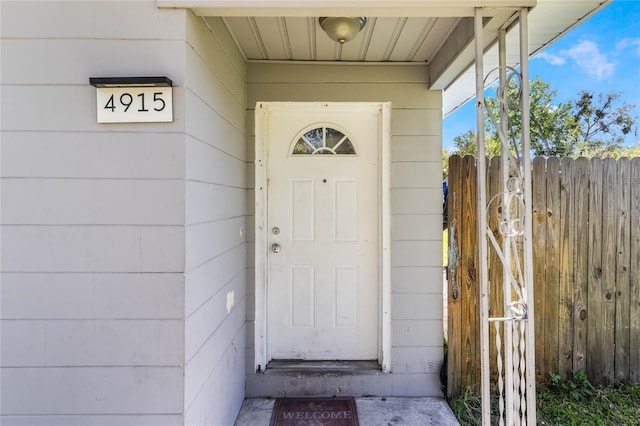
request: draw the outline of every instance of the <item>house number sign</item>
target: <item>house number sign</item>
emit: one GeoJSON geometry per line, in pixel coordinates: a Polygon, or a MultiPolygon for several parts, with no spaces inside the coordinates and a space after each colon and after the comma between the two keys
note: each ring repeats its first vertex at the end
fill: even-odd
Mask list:
{"type": "Polygon", "coordinates": [[[90,79],[92,85],[96,86],[97,123],[142,123],[173,122],[172,90],[171,81],[163,77],[157,82],[151,82],[149,78],[137,77],[139,78],[119,79],[114,78],[104,79],[90,79]]]}

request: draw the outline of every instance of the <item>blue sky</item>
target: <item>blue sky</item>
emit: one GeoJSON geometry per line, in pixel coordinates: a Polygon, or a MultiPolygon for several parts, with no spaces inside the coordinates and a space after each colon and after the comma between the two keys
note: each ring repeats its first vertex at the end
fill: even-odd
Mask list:
{"type": "MultiPolygon", "coordinates": [[[[640,0],[615,0],[545,49],[530,60],[530,80],[538,76],[557,90],[556,100],[561,103],[576,97],[580,90],[589,90],[597,93],[620,92],[623,100],[636,106],[633,114],[640,117],[640,0]]],[[[444,148],[452,148],[453,138],[471,129],[475,129],[475,110],[471,101],[444,119],[443,142],[444,148]]],[[[635,135],[627,138],[626,143],[635,144],[639,139],[635,135]]]]}

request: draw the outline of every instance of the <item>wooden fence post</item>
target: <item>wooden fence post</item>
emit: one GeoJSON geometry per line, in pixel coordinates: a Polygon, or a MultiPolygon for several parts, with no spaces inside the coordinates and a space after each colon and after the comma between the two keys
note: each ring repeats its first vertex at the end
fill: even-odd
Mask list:
{"type": "Polygon", "coordinates": [[[462,315],[460,295],[460,276],[461,272],[460,265],[460,253],[461,241],[459,225],[461,219],[463,186],[461,177],[462,173],[462,160],[460,156],[454,155],[449,158],[448,190],[447,205],[448,215],[448,257],[447,280],[448,284],[447,295],[448,328],[447,335],[447,396],[453,398],[461,395],[462,385],[462,315]]]}

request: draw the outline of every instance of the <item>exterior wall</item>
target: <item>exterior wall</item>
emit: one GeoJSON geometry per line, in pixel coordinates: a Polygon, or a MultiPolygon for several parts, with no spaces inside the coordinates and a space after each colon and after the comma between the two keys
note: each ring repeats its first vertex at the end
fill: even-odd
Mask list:
{"type": "Polygon", "coordinates": [[[245,294],[245,248],[243,235],[245,200],[245,65],[228,36],[214,20],[210,26],[186,10],[157,10],[155,0],[88,2],[1,2],[2,70],[1,197],[1,415],[2,425],[167,425],[232,423],[244,396],[245,294]],[[89,77],[165,75],[174,81],[174,123],[96,124],[95,88],[88,84],[89,77]]]}
{"type": "Polygon", "coordinates": [[[244,369],[246,282],[245,262],[246,154],[245,116],[246,112],[246,64],[220,19],[202,19],[190,13],[188,19],[185,92],[186,116],[186,267],[185,372],[185,424],[194,425],[233,424],[244,398],[244,369]]]}
{"type": "Polygon", "coordinates": [[[96,124],[95,89],[87,83],[90,76],[167,74],[180,86],[183,79],[184,35],[184,11],[157,12],[153,2],[48,2],[2,2],[2,312],[1,394],[2,424],[44,424],[85,425],[99,422],[122,425],[157,424],[180,425],[183,421],[184,216],[184,99],[182,88],[174,88],[175,123],[164,124],[96,124]]]}
{"type": "MultiPolygon", "coordinates": [[[[254,108],[257,101],[315,101],[392,102],[392,163],[391,167],[392,255],[392,385],[386,391],[398,395],[441,395],[438,373],[443,356],[442,299],[442,224],[441,103],[441,92],[426,90],[426,65],[344,64],[333,65],[321,64],[308,65],[276,63],[268,64],[250,63],[248,77],[248,102],[247,131],[254,135],[254,108]]],[[[254,346],[253,323],[254,319],[253,240],[248,236],[247,371],[249,376],[254,374],[254,346]]],[[[254,157],[254,140],[251,136],[247,156],[252,162],[254,157]]],[[[247,229],[253,229],[253,212],[249,213],[247,229]]],[[[249,166],[248,185],[253,183],[253,167],[249,166]]],[[[249,204],[253,203],[254,193],[251,189],[248,194],[249,204]]],[[[250,395],[263,391],[248,389],[250,395]]],[[[248,377],[248,384],[255,382],[248,377]]]]}

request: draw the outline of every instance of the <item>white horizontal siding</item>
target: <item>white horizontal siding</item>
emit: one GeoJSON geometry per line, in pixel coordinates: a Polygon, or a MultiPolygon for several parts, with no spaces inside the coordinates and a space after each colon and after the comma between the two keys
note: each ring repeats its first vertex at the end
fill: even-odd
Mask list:
{"type": "Polygon", "coordinates": [[[184,355],[182,347],[184,329],[183,320],[25,320],[15,321],[5,320],[2,326],[2,334],[3,344],[1,350],[3,367],[131,366],[139,365],[152,366],[182,366],[184,355]]]}
{"type": "MultiPolygon", "coordinates": [[[[232,94],[240,104],[245,105],[246,101],[246,61],[242,54],[236,47],[235,41],[220,18],[216,17],[206,17],[204,21],[204,27],[200,25],[188,25],[187,30],[187,38],[193,49],[211,71],[216,79],[220,81],[232,94]]],[[[193,17],[190,23],[194,23],[193,19],[202,19],[193,17]]]]}
{"type": "Polygon", "coordinates": [[[395,240],[435,240],[441,237],[442,231],[442,227],[439,221],[441,215],[437,214],[433,215],[423,214],[414,215],[410,214],[404,215],[394,215],[392,223],[392,232],[395,240]]]}
{"type": "MultiPolygon", "coordinates": [[[[441,137],[442,131],[442,117],[440,109],[420,109],[416,108],[412,109],[394,109],[391,122],[391,132],[393,136],[420,136],[427,137],[432,136],[441,137]]],[[[432,161],[437,159],[433,157],[432,161]]],[[[441,153],[439,157],[441,161],[441,153]]]]}
{"type": "Polygon", "coordinates": [[[190,271],[219,256],[230,248],[235,247],[244,241],[244,236],[240,230],[244,228],[245,220],[243,216],[239,216],[217,221],[188,226],[186,229],[186,255],[187,260],[186,269],[190,271]]]}
{"type": "Polygon", "coordinates": [[[427,293],[409,294],[411,293],[394,293],[393,297],[392,314],[392,319],[424,320],[438,320],[442,318],[442,301],[431,294],[427,293]]]}
{"type": "Polygon", "coordinates": [[[111,124],[107,125],[97,123],[96,116],[96,89],[88,84],[88,80],[82,85],[3,85],[2,92],[3,99],[11,99],[11,108],[6,108],[2,110],[3,131],[23,131],[114,132],[144,132],[148,130],[167,133],[184,131],[184,118],[182,114],[184,107],[184,93],[182,87],[173,87],[174,123],[156,123],[152,125],[135,123],[111,124]]]}
{"type": "Polygon", "coordinates": [[[222,220],[226,218],[243,216],[246,210],[246,190],[243,188],[236,188],[222,185],[212,184],[201,182],[188,181],[186,184],[186,203],[192,207],[189,210],[189,215],[186,219],[186,224],[201,224],[210,221],[222,220]],[[226,200],[223,204],[218,200],[226,200]]]}
{"type": "Polygon", "coordinates": [[[177,133],[134,132],[115,133],[101,132],[10,132],[2,131],[2,158],[0,158],[0,177],[54,178],[83,178],[158,179],[182,179],[184,175],[184,136],[177,133]]]}
{"type": "Polygon", "coordinates": [[[1,32],[2,37],[29,38],[88,38],[93,37],[95,30],[94,20],[95,8],[94,3],[84,3],[74,4],[70,2],[46,2],[42,3],[18,1],[6,1],[2,3],[1,32]]]}
{"type": "MultiPolygon", "coordinates": [[[[185,387],[189,389],[195,389],[197,393],[188,399],[192,402],[186,413],[185,420],[185,425],[233,425],[242,402],[237,395],[244,395],[245,391],[244,368],[245,348],[245,329],[242,325],[232,337],[231,343],[217,360],[217,364],[208,376],[199,375],[197,371],[187,376],[198,379],[198,383],[185,387]]],[[[244,310],[239,310],[237,320],[241,320],[244,314],[244,310]]],[[[205,349],[202,356],[210,352],[205,349]]],[[[198,364],[194,363],[192,368],[196,368],[198,364]]]]}
{"type": "Polygon", "coordinates": [[[232,424],[244,399],[244,335],[246,276],[245,272],[246,156],[245,114],[246,106],[246,66],[224,26],[216,19],[205,20],[190,13],[187,18],[187,43],[185,87],[186,129],[187,135],[185,157],[186,198],[185,245],[186,279],[185,362],[185,424],[232,424]]]}
{"type": "MultiPolygon", "coordinates": [[[[191,46],[194,48],[187,51],[187,66],[189,71],[186,86],[198,99],[206,104],[213,111],[213,115],[217,115],[236,129],[242,132],[244,128],[244,109],[237,108],[245,102],[244,86],[240,85],[240,75],[235,73],[229,78],[233,77],[232,81],[224,81],[215,72],[216,67],[205,62],[205,58],[195,51],[196,46],[191,46]]],[[[202,129],[207,129],[207,121],[200,123],[197,115],[193,115],[190,110],[188,117],[189,132],[196,137],[202,129]]],[[[202,138],[210,138],[217,133],[201,132],[202,138]]],[[[245,145],[242,141],[241,146],[245,145]]]]}
{"type": "Polygon", "coordinates": [[[399,188],[421,188],[439,186],[441,187],[442,176],[441,163],[431,164],[435,162],[393,162],[391,166],[391,175],[392,189],[399,188]]]}
{"type": "MultiPolygon", "coordinates": [[[[234,370],[227,370],[219,368],[221,364],[223,365],[228,361],[229,351],[243,353],[243,346],[233,346],[240,341],[244,341],[244,325],[243,320],[246,314],[243,299],[239,299],[237,304],[227,316],[227,320],[223,322],[211,333],[186,364],[185,373],[185,400],[187,404],[186,408],[188,412],[190,407],[198,398],[207,399],[212,397],[217,398],[222,396],[220,392],[201,394],[207,382],[211,380],[226,381],[234,381],[239,379],[244,381],[244,361],[234,370]],[[220,342],[228,342],[228,344],[220,344],[220,342]]],[[[230,399],[237,399],[239,394],[229,395],[230,399]]],[[[241,402],[236,400],[234,404],[241,402]]],[[[210,400],[211,405],[215,402],[210,400]]]]}
{"type": "Polygon", "coordinates": [[[185,39],[185,21],[176,18],[177,14],[157,9],[155,1],[138,1],[134,2],[122,1],[70,2],[65,1],[55,2],[28,2],[18,1],[3,1],[2,37],[31,38],[57,38],[82,39],[86,38],[141,39],[162,40],[185,39]]]}
{"type": "Polygon", "coordinates": [[[225,153],[231,158],[243,161],[245,157],[245,142],[243,132],[244,126],[238,127],[228,121],[224,116],[220,115],[196,93],[189,91],[187,95],[187,107],[191,109],[187,118],[190,136],[205,145],[225,153]],[[216,138],[211,134],[217,134],[216,138]]]}
{"type": "Polygon", "coordinates": [[[195,181],[204,182],[238,188],[243,188],[244,184],[246,163],[241,159],[235,157],[226,152],[198,140],[188,136],[186,144],[186,159],[187,169],[186,171],[188,180],[195,181]]]}
{"type": "Polygon", "coordinates": [[[245,267],[245,248],[243,244],[235,246],[197,268],[189,272],[186,277],[186,295],[185,313],[188,317],[199,308],[231,281],[234,277],[241,273],[245,267]]]}
{"type": "Polygon", "coordinates": [[[67,319],[101,320],[110,319],[145,319],[178,320],[184,318],[184,277],[182,273],[110,273],[106,274],[84,273],[31,273],[27,274],[13,273],[3,273],[1,277],[2,283],[2,294],[0,309],[1,319],[40,319],[44,320],[67,319]]]}
{"type": "Polygon", "coordinates": [[[394,338],[394,348],[403,347],[437,347],[442,348],[443,339],[442,322],[440,319],[435,320],[403,320],[397,319],[392,322],[392,331],[394,338]],[[439,341],[439,345],[434,343],[439,341]]]}
{"type": "Polygon", "coordinates": [[[183,425],[184,396],[184,311],[185,135],[184,130],[185,10],[158,10],[154,0],[130,2],[41,2],[3,1],[0,30],[3,48],[2,115],[2,278],[2,424],[129,425],[183,425]],[[174,81],[174,123],[98,124],[96,118],[96,89],[89,84],[89,77],[138,76],[165,75],[174,81]]]}
{"type": "Polygon", "coordinates": [[[391,143],[391,158],[393,162],[398,162],[407,161],[416,162],[433,161],[441,155],[440,140],[440,136],[393,136],[391,143]]]}
{"type": "MultiPolygon", "coordinates": [[[[442,188],[441,183],[434,184],[429,181],[427,184],[436,186],[428,188],[396,188],[391,191],[391,210],[393,215],[418,214],[441,215],[442,211],[442,188]]],[[[440,217],[440,223],[442,222],[440,217]]]]}
{"type": "Polygon", "coordinates": [[[2,267],[5,272],[177,272],[184,270],[184,228],[175,226],[85,226],[5,225],[2,237],[6,245],[3,250],[2,267]]]}
{"type": "Polygon", "coordinates": [[[440,281],[442,273],[442,266],[424,266],[394,267],[392,270],[392,286],[394,293],[408,293],[412,294],[429,293],[435,296],[441,296],[442,290],[440,281]]]}
{"type": "Polygon", "coordinates": [[[152,180],[96,179],[24,179],[4,179],[0,184],[3,200],[2,208],[3,222],[7,224],[80,225],[106,224],[117,225],[180,225],[184,223],[184,205],[175,201],[182,199],[184,192],[184,184],[182,180],[152,180]]]}
{"type": "Polygon", "coordinates": [[[157,415],[149,414],[147,415],[54,415],[50,416],[46,415],[36,416],[2,416],[3,426],[32,426],[36,425],[59,426],[166,426],[184,426],[184,419],[182,415],[157,415]]]}
{"type": "MultiPolygon", "coordinates": [[[[435,240],[425,240],[423,241],[392,241],[391,255],[392,257],[392,264],[394,267],[403,266],[433,266],[441,263],[442,253],[442,245],[441,241],[435,240]]],[[[441,275],[433,277],[433,280],[441,284],[442,276],[441,275]]]]}
{"type": "MultiPolygon", "coordinates": [[[[225,321],[226,317],[239,305],[244,305],[246,289],[246,279],[244,271],[235,277],[224,287],[209,299],[197,310],[187,317],[185,323],[186,336],[185,337],[185,357],[188,363],[198,353],[205,343],[211,339],[213,340],[214,344],[223,339],[213,339],[212,338],[219,328],[203,326],[209,324],[215,324],[232,323],[232,321],[225,321]]],[[[221,344],[218,349],[225,348],[221,344]]]]}
{"type": "Polygon", "coordinates": [[[3,61],[22,61],[24,67],[8,67],[3,73],[3,84],[34,84],[39,86],[47,84],[66,85],[88,85],[89,77],[166,75],[177,84],[183,81],[183,74],[176,70],[175,63],[185,56],[185,46],[183,40],[135,40],[124,38],[122,34],[118,34],[118,39],[74,39],[36,38],[3,40],[3,61]]]}
{"type": "Polygon", "coordinates": [[[27,413],[31,415],[100,414],[118,413],[123,414],[174,414],[183,412],[182,398],[176,398],[174,393],[167,390],[183,389],[183,368],[177,367],[116,367],[32,368],[2,368],[2,379],[5,384],[2,394],[2,415],[14,415],[27,413]],[[6,384],[11,384],[9,391],[6,384]]]}

